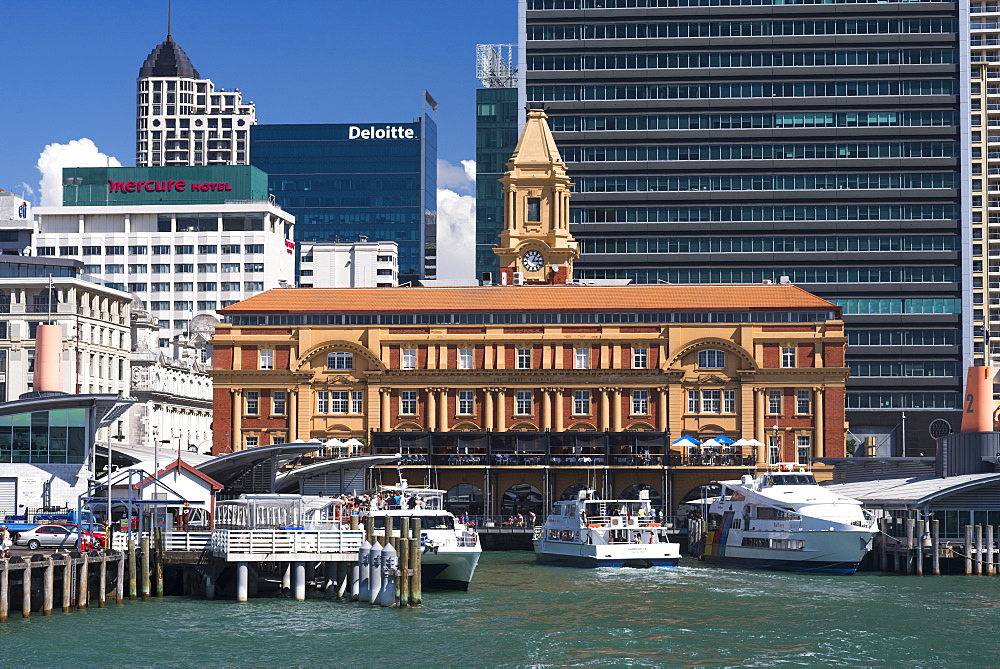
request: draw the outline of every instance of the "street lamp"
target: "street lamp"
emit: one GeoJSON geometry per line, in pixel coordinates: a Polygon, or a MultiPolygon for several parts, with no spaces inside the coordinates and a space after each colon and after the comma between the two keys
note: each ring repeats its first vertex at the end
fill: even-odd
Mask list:
{"type": "MultiPolygon", "coordinates": [[[[773,427],[774,435],[774,440],[771,448],[777,448],[777,455],[776,462],[772,462],[768,464],[776,464],[781,461],[781,449],[782,445],[780,439],[780,429],[776,419],[776,421],[773,427]]],[[[769,455],[769,460],[776,460],[773,453],[769,455]]]]}

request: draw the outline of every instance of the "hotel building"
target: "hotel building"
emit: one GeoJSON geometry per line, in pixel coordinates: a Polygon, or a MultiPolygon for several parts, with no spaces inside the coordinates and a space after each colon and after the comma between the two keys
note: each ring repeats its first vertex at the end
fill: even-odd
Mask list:
{"type": "Polygon", "coordinates": [[[887,454],[931,452],[934,437],[958,428],[963,368],[971,362],[972,307],[968,281],[972,269],[967,225],[969,200],[967,98],[969,60],[960,3],[931,1],[709,0],[521,0],[522,103],[544,107],[575,184],[570,216],[572,234],[579,242],[578,278],[628,278],[638,283],[709,284],[788,280],[842,307],[849,342],[847,412],[853,438],[875,437],[887,454]]]}
{"type": "Polygon", "coordinates": [[[38,228],[34,240],[36,256],[72,258],[84,262],[84,272],[104,280],[108,286],[137,295],[160,324],[159,347],[169,347],[174,336],[190,333],[191,319],[203,313],[218,319],[218,309],[271,288],[294,283],[293,217],[267,197],[267,176],[252,166],[216,166],[210,167],[120,168],[65,168],[64,206],[35,208],[38,228]]]}
{"type": "Polygon", "coordinates": [[[490,513],[502,512],[508,495],[536,495],[538,505],[591,480],[610,496],[646,488],[672,507],[688,490],[705,481],[705,467],[728,466],[738,470],[758,462],[844,456],[845,337],[840,308],[793,285],[579,285],[572,276],[577,244],[568,233],[568,177],[542,112],[532,111],[503,178],[506,225],[496,251],[507,285],[475,288],[274,289],[226,308],[214,340],[215,454],[297,440],[358,437],[367,440],[374,454],[403,452],[407,478],[457,491],[473,485],[490,513]],[[697,454],[670,443],[683,435],[757,439],[761,447],[697,454]]]}

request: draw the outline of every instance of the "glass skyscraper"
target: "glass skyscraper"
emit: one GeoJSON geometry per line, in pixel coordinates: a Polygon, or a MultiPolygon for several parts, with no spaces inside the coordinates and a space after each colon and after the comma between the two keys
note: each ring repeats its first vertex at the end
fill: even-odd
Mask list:
{"type": "Polygon", "coordinates": [[[544,108],[575,187],[571,213],[572,235],[581,243],[578,278],[629,278],[638,283],[709,283],[789,281],[843,306],[849,344],[847,414],[853,438],[875,437],[885,452],[932,453],[931,435],[958,426],[964,368],[971,355],[970,239],[969,234],[968,109],[959,105],[969,80],[968,43],[962,39],[960,3],[931,1],[811,0],[521,0],[522,105],[544,108]]]}
{"type": "Polygon", "coordinates": [[[477,279],[484,280],[487,273],[491,282],[499,281],[499,258],[493,251],[503,227],[503,205],[502,188],[499,180],[506,171],[505,164],[513,152],[517,142],[519,113],[516,88],[481,88],[476,91],[476,262],[477,279]]]}
{"type": "Polygon", "coordinates": [[[351,242],[365,236],[371,241],[396,241],[399,248],[399,280],[401,284],[436,277],[436,188],[437,126],[432,114],[426,113],[414,123],[306,124],[260,124],[251,128],[251,163],[269,175],[268,189],[282,208],[296,217],[295,240],[309,242],[351,242]]]}

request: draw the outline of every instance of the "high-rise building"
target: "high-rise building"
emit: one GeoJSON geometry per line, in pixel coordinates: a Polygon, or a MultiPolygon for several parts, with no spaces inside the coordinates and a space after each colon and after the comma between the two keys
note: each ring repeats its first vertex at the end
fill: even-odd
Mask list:
{"type": "Polygon", "coordinates": [[[514,62],[514,45],[477,45],[477,75],[482,85],[476,92],[476,277],[487,283],[498,281],[500,265],[497,256],[493,252],[503,228],[503,200],[500,179],[506,171],[505,163],[513,152],[518,136],[518,122],[521,116],[518,105],[517,74],[514,62]]]}
{"type": "Polygon", "coordinates": [[[165,41],[153,49],[140,68],[137,85],[136,166],[221,165],[245,165],[250,163],[249,142],[249,128],[256,123],[254,103],[243,101],[240,90],[217,89],[210,79],[202,78],[184,51],[173,39],[169,30],[165,41]]]}
{"type": "Polygon", "coordinates": [[[792,282],[841,306],[848,329],[851,378],[846,399],[851,438],[875,437],[886,452],[929,453],[933,436],[957,427],[963,367],[971,361],[971,294],[964,279],[970,271],[969,237],[962,224],[968,205],[967,149],[969,137],[959,99],[970,68],[957,2],[777,0],[521,0],[522,103],[544,108],[575,187],[570,229],[582,248],[575,275],[580,278],[627,278],[640,283],[792,282]]]}
{"type": "Polygon", "coordinates": [[[971,15],[970,34],[971,68],[971,140],[972,260],[974,343],[974,358],[977,365],[1000,365],[1000,40],[1000,6],[995,2],[977,0],[970,3],[971,15]]]}
{"type": "Polygon", "coordinates": [[[303,242],[356,242],[362,237],[378,241],[395,241],[398,245],[399,280],[401,284],[436,277],[436,184],[437,142],[436,103],[425,91],[424,110],[416,121],[407,123],[263,124],[254,127],[251,134],[253,165],[269,174],[269,191],[280,206],[296,217],[296,238],[303,242]]]}

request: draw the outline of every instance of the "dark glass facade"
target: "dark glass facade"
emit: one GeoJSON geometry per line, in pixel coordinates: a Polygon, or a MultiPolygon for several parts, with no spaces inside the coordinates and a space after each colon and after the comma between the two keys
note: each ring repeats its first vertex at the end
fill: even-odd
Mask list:
{"type": "Polygon", "coordinates": [[[297,241],[330,242],[352,242],[364,236],[373,241],[396,241],[399,246],[399,283],[435,277],[436,241],[436,188],[437,128],[432,116],[425,114],[418,122],[405,123],[311,124],[254,125],[251,130],[251,163],[269,175],[268,190],[284,209],[296,217],[295,236],[297,241]]]}
{"type": "Polygon", "coordinates": [[[970,327],[967,284],[969,239],[961,224],[968,206],[967,129],[958,103],[968,78],[968,55],[958,37],[962,19],[957,2],[706,0],[525,0],[522,41],[526,67],[520,103],[545,109],[575,185],[570,227],[584,252],[574,267],[579,278],[629,278],[641,283],[721,283],[789,280],[842,306],[850,340],[847,409],[851,437],[873,436],[900,453],[904,410],[906,454],[933,453],[928,424],[943,417],[957,430],[970,327]]]}
{"type": "Polygon", "coordinates": [[[518,133],[518,119],[517,88],[482,88],[477,90],[476,125],[476,269],[478,278],[483,279],[485,273],[489,273],[492,281],[497,281],[499,274],[499,259],[492,250],[498,242],[503,226],[503,209],[502,188],[499,180],[506,170],[505,165],[516,145],[518,133]]]}

